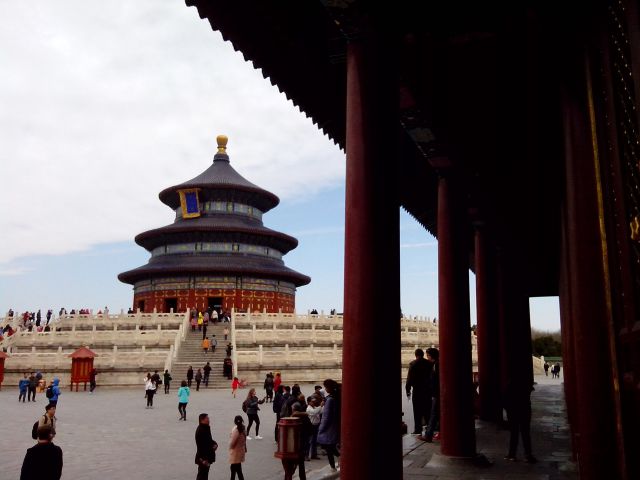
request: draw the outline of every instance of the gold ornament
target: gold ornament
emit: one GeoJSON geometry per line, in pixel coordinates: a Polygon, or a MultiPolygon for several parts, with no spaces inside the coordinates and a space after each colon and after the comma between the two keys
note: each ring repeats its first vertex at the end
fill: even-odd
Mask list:
{"type": "Polygon", "coordinates": [[[630,223],[631,237],[632,241],[640,241],[640,217],[637,216],[636,215],[630,223]]]}

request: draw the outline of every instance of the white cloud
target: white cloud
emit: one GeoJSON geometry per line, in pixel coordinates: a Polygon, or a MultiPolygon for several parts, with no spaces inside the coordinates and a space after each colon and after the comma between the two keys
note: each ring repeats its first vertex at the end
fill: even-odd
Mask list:
{"type": "Polygon", "coordinates": [[[172,212],[156,196],[164,188],[191,178],[208,168],[215,150],[215,135],[227,134],[232,165],[249,180],[277,194],[284,200],[310,195],[340,182],[344,176],[343,154],[273,86],[197,15],[197,11],[179,2],[135,1],[86,2],[79,0],[41,1],[4,3],[0,26],[0,169],[3,187],[0,191],[0,264],[33,254],[59,254],[85,250],[93,244],[131,240],[137,233],[173,221],[172,212]]]}
{"type": "Polygon", "coordinates": [[[292,234],[296,237],[311,236],[319,236],[330,235],[338,233],[344,233],[344,226],[328,226],[326,227],[320,227],[311,229],[301,230],[292,234]]]}
{"type": "Polygon", "coordinates": [[[433,247],[437,246],[437,242],[436,241],[432,241],[430,242],[425,242],[407,243],[403,243],[399,246],[402,248],[422,248],[433,247]]]}
{"type": "Polygon", "coordinates": [[[0,276],[19,276],[32,271],[34,268],[18,266],[13,267],[9,266],[10,267],[6,267],[0,268],[0,276]]]}

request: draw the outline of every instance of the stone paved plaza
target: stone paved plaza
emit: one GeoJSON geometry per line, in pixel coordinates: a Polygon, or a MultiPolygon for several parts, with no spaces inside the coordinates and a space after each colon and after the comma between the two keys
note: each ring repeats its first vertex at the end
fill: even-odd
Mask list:
{"type": "MultiPolygon", "coordinates": [[[[233,399],[229,390],[193,390],[187,413],[188,422],[178,422],[176,391],[175,385],[170,395],[156,394],[154,410],[145,409],[144,389],[98,389],[95,394],[64,391],[59,403],[56,444],[62,447],[64,454],[63,478],[76,480],[101,478],[106,480],[127,478],[165,480],[195,478],[196,470],[194,463],[195,446],[194,437],[198,414],[205,411],[211,416],[213,437],[219,443],[218,458],[210,474],[211,479],[229,478],[226,446],[234,415],[241,414],[241,403],[248,390],[239,390],[237,398],[233,399]]],[[[444,465],[437,467],[427,463],[438,450],[438,444],[417,443],[411,436],[405,437],[405,478],[435,479],[474,478],[514,480],[575,478],[574,474],[562,472],[568,456],[569,442],[566,427],[560,381],[537,377],[540,384],[533,395],[535,418],[533,422],[534,451],[541,461],[538,465],[512,464],[502,459],[507,447],[508,432],[488,425],[479,424],[478,435],[479,450],[497,462],[493,467],[482,469],[444,465]]],[[[0,437],[0,479],[17,479],[26,449],[35,443],[30,437],[32,424],[44,410],[46,398],[40,393],[36,403],[17,403],[17,388],[4,385],[0,395],[2,410],[2,433],[0,437]]],[[[264,404],[261,413],[263,440],[249,441],[247,459],[243,467],[247,480],[261,480],[283,478],[281,463],[272,456],[276,446],[273,437],[275,418],[270,404],[264,404]]],[[[327,471],[326,457],[307,463],[308,479],[321,478],[327,471]]],[[[411,410],[404,398],[405,421],[412,427],[411,410]]],[[[312,391],[311,386],[303,386],[306,395],[312,391]]]]}
{"type": "MultiPolygon", "coordinates": [[[[239,390],[235,400],[229,390],[202,390],[195,392],[195,382],[187,410],[187,422],[178,421],[177,398],[177,385],[172,384],[172,393],[166,396],[161,390],[154,398],[154,409],[146,410],[143,386],[138,389],[97,389],[96,393],[63,391],[57,410],[57,435],[54,442],[63,449],[64,459],[63,478],[76,480],[101,478],[106,480],[127,478],[165,480],[195,478],[197,469],[194,463],[195,449],[194,436],[198,413],[205,412],[211,416],[213,437],[219,443],[218,458],[210,473],[210,479],[228,478],[227,446],[234,416],[242,413],[241,404],[247,393],[247,389],[239,390]]],[[[44,394],[39,394],[36,403],[17,403],[18,389],[4,385],[0,394],[0,403],[3,407],[2,434],[0,438],[0,479],[18,479],[26,449],[34,444],[30,434],[33,423],[43,411],[47,402],[44,394]]],[[[248,445],[247,461],[243,467],[247,480],[279,478],[282,468],[280,461],[273,456],[275,445],[273,436],[275,417],[270,404],[264,404],[260,415],[262,440],[251,440],[248,445]]],[[[317,460],[310,463],[310,469],[323,467],[327,460],[317,460]]],[[[303,393],[312,393],[312,387],[305,387],[303,393]]],[[[257,393],[260,397],[265,392],[260,389],[257,393]]]]}

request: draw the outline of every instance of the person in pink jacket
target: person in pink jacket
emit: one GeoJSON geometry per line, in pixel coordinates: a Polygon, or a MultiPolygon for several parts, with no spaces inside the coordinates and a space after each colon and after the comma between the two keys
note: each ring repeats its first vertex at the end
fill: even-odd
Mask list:
{"type": "Polygon", "coordinates": [[[234,426],[231,432],[231,437],[229,445],[229,457],[231,476],[231,480],[236,480],[236,473],[238,476],[238,480],[244,480],[242,469],[242,464],[245,460],[246,448],[246,430],[242,416],[239,415],[234,418],[234,426]]]}

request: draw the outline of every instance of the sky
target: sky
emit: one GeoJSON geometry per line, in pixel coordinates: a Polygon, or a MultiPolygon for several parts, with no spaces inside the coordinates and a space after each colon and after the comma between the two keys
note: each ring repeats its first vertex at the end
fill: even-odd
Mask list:
{"type": "MultiPolygon", "coordinates": [[[[226,134],[232,166],[244,177],[281,197],[281,204],[263,217],[266,226],[295,236],[301,244],[284,258],[287,265],[313,278],[311,284],[297,290],[297,311],[342,309],[345,155],[226,41],[181,0],[159,2],[152,0],[93,2],[70,0],[3,1],[0,19],[0,176],[3,185],[0,194],[0,311],[72,308],[128,308],[132,301],[132,287],[117,281],[117,274],[146,263],[150,254],[133,242],[135,234],[173,222],[174,213],[157,199],[161,190],[194,177],[209,167],[216,150],[215,135],[226,134]]],[[[437,316],[437,241],[401,210],[401,272],[402,310],[406,315],[437,316]]],[[[558,298],[531,300],[532,326],[545,330],[559,329],[558,298]]],[[[475,321],[473,274],[470,274],[471,322],[475,321]]]]}

